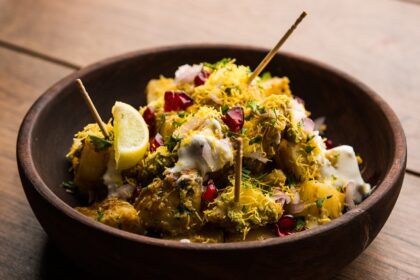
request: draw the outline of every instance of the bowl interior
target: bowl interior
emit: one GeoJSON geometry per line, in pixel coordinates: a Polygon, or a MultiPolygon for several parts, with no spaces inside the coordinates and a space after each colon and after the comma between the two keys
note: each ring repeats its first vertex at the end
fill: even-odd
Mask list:
{"type": "MultiPolygon", "coordinates": [[[[235,58],[239,64],[249,65],[253,70],[267,52],[259,49],[236,47],[194,47],[165,49],[158,51],[139,52],[108,60],[94,65],[58,83],[53,88],[58,90],[52,90],[44,97],[43,108],[33,125],[31,144],[32,156],[35,167],[42,179],[57,196],[72,207],[80,204],[74,196],[65,192],[61,185],[63,181],[70,179],[69,166],[65,156],[71,144],[73,134],[82,129],[84,125],[94,121],[91,116],[73,80],[78,77],[83,80],[101,116],[106,120],[111,116],[111,108],[116,100],[126,102],[136,106],[145,105],[146,101],[144,93],[145,86],[150,79],[157,78],[161,75],[172,77],[178,66],[188,63],[214,62],[225,57],[235,58]]],[[[266,70],[277,76],[288,76],[291,82],[292,93],[304,99],[314,118],[325,116],[328,129],[326,135],[333,140],[335,144],[348,144],[354,147],[356,152],[362,156],[366,169],[362,177],[373,185],[377,185],[384,177],[389,168],[394,155],[395,145],[389,122],[380,107],[376,96],[366,92],[364,88],[347,76],[316,63],[287,54],[279,54],[271,62],[266,70]]]]}

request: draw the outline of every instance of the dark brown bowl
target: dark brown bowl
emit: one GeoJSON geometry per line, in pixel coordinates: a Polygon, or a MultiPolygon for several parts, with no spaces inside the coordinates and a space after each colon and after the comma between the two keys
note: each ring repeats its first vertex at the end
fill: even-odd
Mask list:
{"type": "Polygon", "coordinates": [[[172,76],[178,66],[186,63],[213,62],[225,57],[235,57],[238,63],[248,65],[253,69],[264,56],[268,50],[242,46],[216,45],[189,45],[134,52],[102,61],[74,73],[58,82],[39,98],[27,114],[20,128],[17,145],[18,166],[24,190],[35,215],[56,246],[76,263],[95,274],[139,279],[150,278],[204,278],[233,279],[257,277],[261,279],[267,278],[288,279],[328,278],[357,257],[372,241],[385,223],[396,201],[402,184],[406,162],[406,142],[400,123],[391,109],[379,96],[356,80],[323,64],[294,55],[284,53],[276,55],[267,70],[276,75],[287,75],[290,79],[293,93],[305,100],[314,117],[326,116],[329,136],[337,143],[345,143],[353,146],[363,157],[366,164],[365,180],[377,187],[373,194],[357,207],[329,224],[282,238],[275,238],[263,241],[217,244],[187,244],[137,235],[106,226],[83,216],[71,208],[79,204],[76,199],[64,191],[60,184],[69,177],[68,164],[64,156],[72,141],[72,135],[87,123],[93,121],[73,81],[78,77],[84,81],[101,115],[107,119],[115,99],[135,105],[145,105],[144,87],[148,81],[161,75],[172,76]]]}

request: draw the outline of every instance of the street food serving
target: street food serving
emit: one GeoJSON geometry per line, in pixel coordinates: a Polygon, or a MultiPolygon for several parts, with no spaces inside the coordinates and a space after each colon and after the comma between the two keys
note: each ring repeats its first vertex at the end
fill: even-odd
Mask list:
{"type": "Polygon", "coordinates": [[[248,240],[260,240],[277,236],[281,237],[328,223],[359,203],[371,193],[371,186],[363,181],[359,168],[362,160],[350,145],[335,146],[324,135],[326,127],[322,119],[312,120],[302,100],[292,95],[288,77],[273,77],[267,72],[249,82],[251,72],[249,67],[235,64],[235,59],[224,59],[218,62],[179,66],[174,78],[163,77],[149,82],[146,88],[147,105],[137,109],[128,104],[117,101],[112,109],[112,119],[104,125],[105,134],[97,123],[87,124],[84,129],[76,134],[67,157],[71,162],[74,179],[64,184],[67,189],[89,199],[86,206],[76,208],[79,212],[104,224],[139,234],[188,242],[226,242],[248,240]],[[235,199],[235,154],[242,152],[242,168],[238,199],[235,199]],[[242,144],[239,152],[237,142],[240,137],[242,144]]]}

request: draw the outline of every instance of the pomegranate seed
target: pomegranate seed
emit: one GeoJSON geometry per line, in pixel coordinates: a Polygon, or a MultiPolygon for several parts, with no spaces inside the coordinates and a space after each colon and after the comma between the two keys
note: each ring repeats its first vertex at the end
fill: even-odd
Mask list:
{"type": "Polygon", "coordinates": [[[149,136],[150,138],[154,136],[156,132],[156,116],[153,110],[149,107],[147,107],[143,114],[143,118],[148,126],[149,130],[149,136]]]}
{"type": "Polygon", "coordinates": [[[211,202],[217,197],[218,193],[218,191],[213,181],[211,180],[209,180],[206,190],[203,195],[203,200],[206,202],[211,202]]]}
{"type": "Polygon", "coordinates": [[[166,91],[164,97],[165,105],[164,103],[164,108],[165,112],[174,111],[184,110],[193,104],[193,99],[184,92],[182,91],[166,91]]]}
{"type": "Polygon", "coordinates": [[[150,151],[155,152],[159,147],[164,145],[164,141],[162,136],[158,133],[151,139],[150,140],[150,151]]]}
{"type": "Polygon", "coordinates": [[[198,86],[203,85],[210,75],[210,73],[204,70],[203,70],[194,78],[194,82],[195,86],[198,86]]]}
{"type": "Polygon", "coordinates": [[[277,235],[281,237],[288,235],[289,235],[292,233],[296,226],[296,221],[293,216],[289,215],[283,215],[279,220],[276,225],[276,227],[277,235]]]}
{"type": "Polygon", "coordinates": [[[242,129],[244,122],[244,112],[242,107],[236,106],[231,109],[227,111],[227,112],[222,118],[222,119],[229,128],[230,130],[234,132],[238,132],[242,129]]]}
{"type": "Polygon", "coordinates": [[[326,148],[329,149],[333,148],[334,147],[333,142],[332,140],[328,139],[325,141],[326,148]]]}

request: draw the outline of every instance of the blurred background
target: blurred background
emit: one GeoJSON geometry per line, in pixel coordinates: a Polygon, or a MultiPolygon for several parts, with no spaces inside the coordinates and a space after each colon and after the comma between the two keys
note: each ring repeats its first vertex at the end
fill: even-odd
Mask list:
{"type": "Polygon", "coordinates": [[[104,58],[130,51],[161,46],[192,43],[229,43],[271,48],[304,9],[309,14],[281,50],[306,56],[326,63],[355,77],[379,93],[396,112],[404,127],[408,143],[408,174],[395,210],[384,229],[368,250],[336,277],[342,279],[416,279],[420,274],[420,228],[408,219],[419,200],[420,174],[420,114],[418,109],[420,102],[420,0],[311,0],[275,0],[253,1],[249,0],[165,1],[139,0],[124,1],[106,0],[37,0],[0,0],[0,167],[1,184],[0,191],[0,279],[80,278],[85,273],[73,268],[48,240],[32,213],[22,191],[16,167],[15,152],[16,135],[22,118],[33,102],[50,86],[73,71],[104,58]]]}

